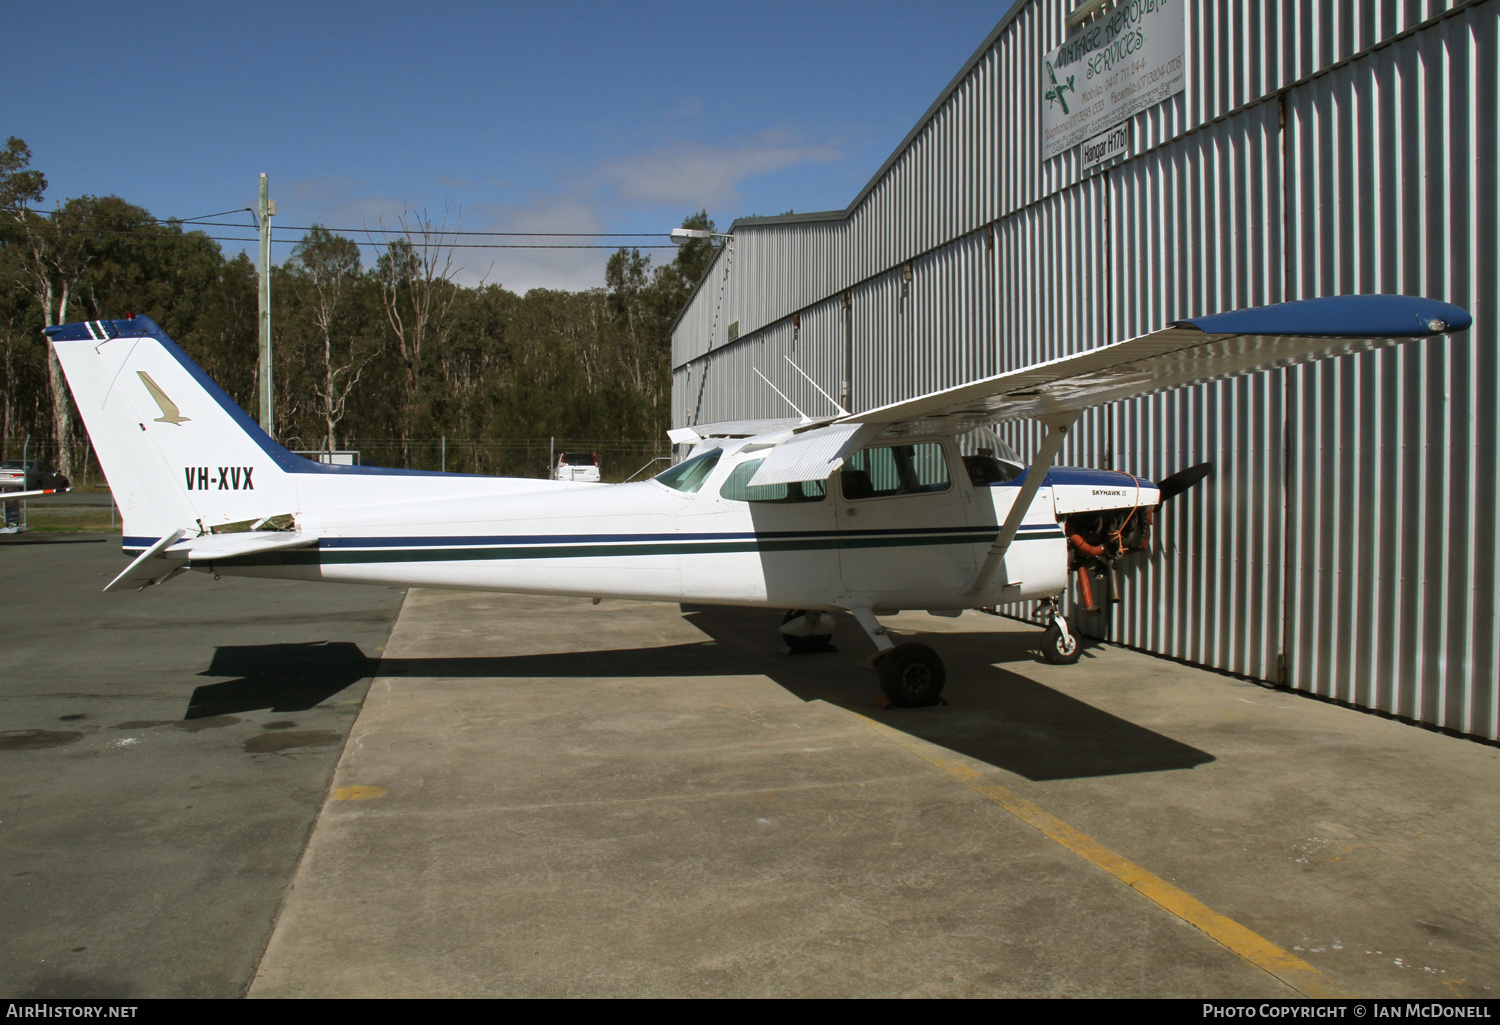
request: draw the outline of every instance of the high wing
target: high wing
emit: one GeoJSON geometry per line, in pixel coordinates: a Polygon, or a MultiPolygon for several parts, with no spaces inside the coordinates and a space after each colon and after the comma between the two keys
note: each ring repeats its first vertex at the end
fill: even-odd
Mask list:
{"type": "Polygon", "coordinates": [[[750,483],[757,485],[821,479],[837,469],[847,454],[876,437],[961,433],[993,423],[1024,418],[1070,421],[1086,408],[1182,387],[1333,356],[1377,349],[1410,339],[1466,330],[1472,317],[1460,307],[1427,298],[1376,294],[1309,299],[1189,319],[1155,332],[827,422],[829,426],[809,425],[810,432],[829,437],[820,445],[805,433],[796,435],[802,446],[781,445],[762,465],[750,483]],[[811,448],[818,448],[818,460],[804,458],[811,448]],[[834,445],[833,432],[844,433],[834,445]]]}

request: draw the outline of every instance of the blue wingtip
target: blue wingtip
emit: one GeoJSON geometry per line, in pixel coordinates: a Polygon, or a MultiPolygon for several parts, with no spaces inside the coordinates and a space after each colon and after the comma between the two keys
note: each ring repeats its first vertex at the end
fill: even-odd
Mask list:
{"type": "Polygon", "coordinates": [[[1452,304],[1420,297],[1386,294],[1370,294],[1327,297],[1296,301],[1205,316],[1177,322],[1179,326],[1191,325],[1207,333],[1219,334],[1330,337],[1410,338],[1467,330],[1473,319],[1466,310],[1452,304]]]}

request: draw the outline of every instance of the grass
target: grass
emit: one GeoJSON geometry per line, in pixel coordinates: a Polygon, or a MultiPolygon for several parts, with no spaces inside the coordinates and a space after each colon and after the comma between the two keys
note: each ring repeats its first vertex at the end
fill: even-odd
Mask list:
{"type": "Polygon", "coordinates": [[[45,505],[42,501],[28,504],[26,520],[30,532],[121,532],[121,519],[116,513],[111,524],[111,509],[106,507],[45,505]]]}

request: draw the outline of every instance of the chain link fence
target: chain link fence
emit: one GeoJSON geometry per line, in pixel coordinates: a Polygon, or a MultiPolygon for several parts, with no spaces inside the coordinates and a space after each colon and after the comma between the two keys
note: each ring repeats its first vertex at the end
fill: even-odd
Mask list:
{"type": "Polygon", "coordinates": [[[394,467],[515,477],[547,478],[563,452],[590,452],[598,456],[602,481],[615,483],[650,476],[666,468],[670,461],[670,446],[666,439],[636,440],[563,438],[505,439],[476,439],[446,438],[412,439],[405,448],[410,457],[403,458],[403,443],[398,439],[355,438],[341,439],[341,447],[359,452],[360,465],[394,467]]]}
{"type": "MultiPolygon", "coordinates": [[[[594,439],[569,437],[514,439],[423,438],[410,440],[405,446],[399,438],[339,438],[339,449],[357,451],[360,465],[405,468],[516,477],[547,478],[563,452],[589,452],[598,455],[602,481],[614,483],[653,476],[671,464],[671,445],[666,439],[594,439]]],[[[7,438],[0,442],[5,458],[20,459],[25,448],[28,458],[56,466],[56,446],[49,440],[32,438],[28,446],[25,438],[7,438]]],[[[105,486],[90,446],[74,450],[74,487],[81,490],[105,486]]],[[[288,449],[311,450],[317,446],[314,439],[281,439],[288,449]]]]}

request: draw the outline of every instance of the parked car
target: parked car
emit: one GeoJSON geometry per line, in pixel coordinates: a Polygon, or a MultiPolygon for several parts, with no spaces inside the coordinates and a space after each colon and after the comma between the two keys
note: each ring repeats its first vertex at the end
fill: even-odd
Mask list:
{"type": "Polygon", "coordinates": [[[64,489],[70,486],[68,479],[57,473],[44,463],[34,460],[11,459],[0,461],[0,489],[23,490],[56,489],[64,489]]]}
{"type": "Polygon", "coordinates": [[[588,482],[601,482],[598,455],[594,453],[564,452],[559,459],[553,475],[556,480],[588,482]]]}

